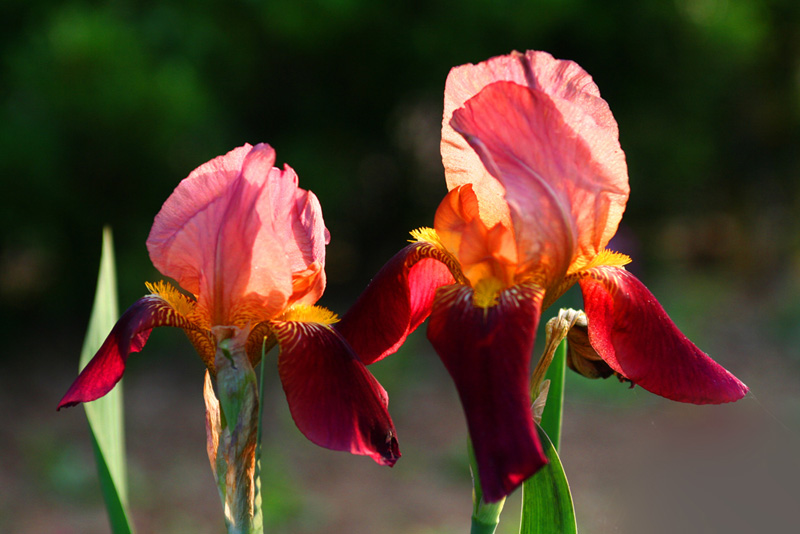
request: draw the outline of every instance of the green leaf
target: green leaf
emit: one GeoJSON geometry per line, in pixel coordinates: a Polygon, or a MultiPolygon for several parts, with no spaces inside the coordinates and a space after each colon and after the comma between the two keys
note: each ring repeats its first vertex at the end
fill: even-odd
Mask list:
{"type": "Polygon", "coordinates": [[[545,377],[550,380],[550,384],[546,402],[542,416],[541,426],[550,438],[556,450],[559,450],[562,421],[565,376],[567,343],[566,338],[559,343],[545,377]]]}
{"type": "Polygon", "coordinates": [[[264,373],[267,348],[267,340],[265,337],[262,342],[262,349],[259,378],[259,391],[258,395],[259,405],[257,437],[256,458],[254,477],[255,490],[254,501],[254,517],[253,521],[256,532],[263,532],[264,526],[263,501],[262,490],[262,468],[261,464],[262,448],[263,415],[264,395],[264,373]]]}
{"type": "Polygon", "coordinates": [[[530,478],[523,483],[522,509],[520,534],[577,534],[577,528],[571,493],[564,471],[557,452],[553,444],[543,429],[537,425],[540,440],[549,463],[530,478]]]}
{"type": "Polygon", "coordinates": [[[565,338],[558,345],[546,376],[550,383],[547,399],[543,412],[541,426],[537,426],[539,437],[549,463],[537,473],[523,483],[522,510],[520,534],[573,534],[577,532],[576,522],[571,494],[564,470],[557,452],[561,433],[567,346],[567,342],[565,338]]]}
{"type": "MultiPolygon", "coordinates": [[[[89,423],[101,487],[112,528],[114,534],[129,533],[133,531],[128,510],[127,477],[125,458],[124,433],[122,406],[122,381],[113,390],[100,399],[84,404],[85,411],[89,423]]],[[[100,347],[118,319],[118,309],[114,255],[111,230],[107,226],[103,231],[103,243],[98,281],[94,304],[80,359],[80,370],[88,363],[100,347]]]]}

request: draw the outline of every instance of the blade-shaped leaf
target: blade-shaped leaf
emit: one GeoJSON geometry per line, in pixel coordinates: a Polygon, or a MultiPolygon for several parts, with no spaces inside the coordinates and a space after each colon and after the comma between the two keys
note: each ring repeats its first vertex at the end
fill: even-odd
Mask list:
{"type": "Polygon", "coordinates": [[[549,463],[530,478],[524,482],[520,534],[577,534],[577,528],[570,489],[557,452],[553,444],[543,429],[537,425],[539,436],[549,463]]]}
{"type": "Polygon", "coordinates": [[[264,528],[263,502],[262,489],[262,470],[261,466],[262,446],[263,417],[264,395],[264,375],[267,347],[267,337],[262,342],[262,350],[260,367],[259,386],[259,394],[258,392],[259,406],[256,455],[254,481],[255,485],[254,508],[254,518],[253,522],[255,531],[261,533],[264,528]]]}
{"type": "Polygon", "coordinates": [[[559,343],[547,372],[546,378],[550,380],[549,390],[547,396],[547,400],[543,412],[541,424],[542,429],[547,433],[556,450],[559,450],[561,433],[566,361],[567,345],[566,338],[559,343]]]}
{"type": "MultiPolygon", "coordinates": [[[[122,382],[103,398],[84,404],[91,432],[101,487],[113,533],[132,533],[132,524],[128,510],[127,481],[122,404],[122,382]]],[[[102,252],[96,293],[93,308],[80,359],[80,370],[84,367],[95,354],[118,319],[118,310],[115,265],[111,230],[106,227],[103,232],[102,252]]]]}

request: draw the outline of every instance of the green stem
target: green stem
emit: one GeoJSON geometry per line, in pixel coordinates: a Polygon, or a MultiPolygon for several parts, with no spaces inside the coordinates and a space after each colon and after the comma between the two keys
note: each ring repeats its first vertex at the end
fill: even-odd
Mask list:
{"type": "Polygon", "coordinates": [[[473,516],[471,527],[470,534],[494,534],[497,528],[499,521],[493,524],[488,524],[482,523],[473,516]]]}
{"type": "Polygon", "coordinates": [[[473,510],[471,526],[471,534],[493,534],[499,523],[499,518],[505,503],[505,498],[495,503],[488,503],[484,501],[479,477],[478,473],[477,462],[471,440],[468,440],[468,452],[469,462],[473,480],[473,510]]]}

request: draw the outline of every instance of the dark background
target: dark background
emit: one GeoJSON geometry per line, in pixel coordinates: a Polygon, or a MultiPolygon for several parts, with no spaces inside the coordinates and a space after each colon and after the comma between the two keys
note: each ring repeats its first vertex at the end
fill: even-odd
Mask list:
{"type": "MultiPolygon", "coordinates": [[[[638,389],[569,377],[563,461],[574,487],[582,532],[670,532],[746,532],[751,517],[783,519],[782,495],[797,495],[797,479],[786,475],[787,487],[777,485],[790,460],[766,448],[793,443],[800,423],[800,142],[800,4],[794,0],[555,1],[376,2],[368,0],[175,1],[105,2],[5,0],[0,8],[0,302],[1,367],[0,530],[12,532],[103,532],[105,528],[81,411],[52,412],[73,377],[93,295],[103,224],[114,228],[122,308],[145,293],[143,281],[159,279],[143,246],[154,216],[178,182],[198,165],[245,142],[268,142],[299,173],[301,186],[318,194],[332,238],[328,251],[328,290],[320,303],[342,314],[379,267],[405,243],[410,229],[432,224],[434,211],[446,190],[438,152],[443,84],[450,67],[517,50],[540,49],[577,62],[592,74],[617,119],[630,170],[631,196],[616,245],[635,259],[631,269],[652,289],[678,324],[700,346],[752,387],[754,394],[731,407],[699,408],[668,404],[638,389]],[[709,525],[667,512],[696,507],[709,525]],[[640,504],[633,503],[649,485],[663,489],[640,504]],[[648,458],[661,475],[646,478],[648,458]],[[703,508],[709,499],[724,511],[716,513],[703,508]],[[753,458],[775,458],[756,470],[753,458]],[[717,464],[722,474],[699,474],[717,464]]],[[[306,445],[289,420],[278,384],[273,375],[275,489],[267,489],[274,532],[464,532],[469,514],[469,477],[463,462],[464,427],[450,382],[421,334],[399,355],[373,368],[389,392],[405,456],[391,472],[306,445]]],[[[204,455],[201,389],[202,368],[180,333],[157,332],[147,350],[130,365],[127,399],[134,516],[142,532],[220,531],[222,522],[204,455]]],[[[503,525],[512,531],[517,512],[507,511],[503,525]]]]}

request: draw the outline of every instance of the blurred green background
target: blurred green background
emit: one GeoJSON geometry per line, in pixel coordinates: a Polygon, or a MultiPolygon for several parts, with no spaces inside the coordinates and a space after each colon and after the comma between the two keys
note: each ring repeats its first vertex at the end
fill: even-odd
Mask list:
{"type": "MultiPolygon", "coordinates": [[[[114,227],[123,308],[145,292],[143,281],[159,279],[143,247],[153,218],[177,183],[198,165],[245,142],[268,142],[299,173],[301,186],[318,194],[332,238],[328,251],[328,290],[321,303],[343,313],[378,268],[405,243],[410,229],[429,224],[445,189],[438,149],[443,84],[450,67],[517,50],[540,49],[579,63],[593,76],[618,120],[633,192],[615,246],[635,257],[631,269],[646,282],[686,333],[757,392],[742,403],[752,418],[786,430],[800,427],[800,111],[800,4],[795,0],[690,0],[605,2],[597,0],[491,0],[376,2],[367,0],[107,1],[5,0],[0,7],[0,318],[3,413],[0,488],[19,487],[0,496],[0,531],[33,531],[84,532],[103,531],[81,412],[50,413],[73,376],[94,290],[103,224],[114,227]]],[[[203,469],[201,370],[179,333],[158,333],[129,376],[131,425],[142,424],[131,438],[135,465],[133,511],[145,532],[201,531],[202,516],[221,523],[210,476],[203,469]],[[171,442],[175,419],[196,411],[198,417],[185,423],[195,464],[177,474],[151,465],[156,443],[171,442]],[[190,473],[207,492],[184,503],[186,486],[178,481],[190,473]],[[178,499],[171,512],[156,513],[178,499]]],[[[359,503],[377,495],[400,506],[404,513],[359,524],[359,511],[349,511],[342,531],[464,532],[469,508],[468,477],[462,464],[463,426],[452,388],[422,334],[398,357],[374,369],[389,391],[400,435],[412,436],[404,460],[379,480],[399,485],[388,494],[356,492],[359,503]],[[434,477],[437,499],[427,496],[413,476],[434,477]],[[452,433],[435,438],[444,416],[452,433]]],[[[585,429],[618,409],[649,422],[653,406],[675,415],[661,429],[694,412],[713,420],[725,411],[684,412],[641,391],[572,379],[576,393],[568,402],[564,447],[577,446],[576,465],[592,450],[626,450],[614,436],[590,446],[585,429]]],[[[330,460],[329,453],[312,448],[299,461],[276,456],[276,480],[286,480],[286,502],[276,504],[288,532],[338,532],[323,511],[336,489],[320,493],[302,486],[302,472],[283,466],[330,460]]],[[[585,532],[636,531],[618,500],[595,495],[577,503],[585,532]]],[[[279,386],[275,381],[276,451],[306,446],[288,421],[279,386]]],[[[565,450],[565,466],[579,492],[603,491],[604,484],[576,480],[565,450]]],[[[365,470],[342,484],[349,492],[374,470],[365,470]]]]}

